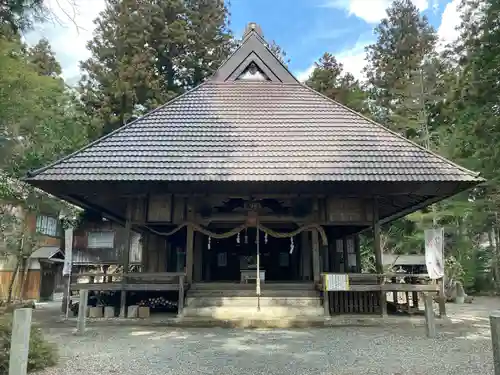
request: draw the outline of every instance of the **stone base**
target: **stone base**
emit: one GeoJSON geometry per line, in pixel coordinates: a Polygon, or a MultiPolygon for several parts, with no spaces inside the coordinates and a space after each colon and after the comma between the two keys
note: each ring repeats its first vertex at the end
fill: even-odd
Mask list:
{"type": "Polygon", "coordinates": [[[138,306],[136,305],[130,305],[132,306],[128,306],[127,311],[127,318],[137,318],[138,316],[138,306]]]}
{"type": "Polygon", "coordinates": [[[102,318],[103,316],[103,308],[102,306],[100,307],[92,307],[88,308],[89,312],[89,318],[102,318]]]}
{"type": "Polygon", "coordinates": [[[150,317],[150,309],[151,308],[142,306],[138,308],[138,317],[142,319],[145,319],[150,317]]]}
{"type": "Polygon", "coordinates": [[[104,318],[114,318],[115,316],[115,308],[112,306],[107,306],[105,307],[104,308],[104,318]]]}

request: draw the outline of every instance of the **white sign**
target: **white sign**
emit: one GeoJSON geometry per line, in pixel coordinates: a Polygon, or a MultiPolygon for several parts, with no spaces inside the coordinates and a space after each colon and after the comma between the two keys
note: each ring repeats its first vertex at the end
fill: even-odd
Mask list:
{"type": "Polygon", "coordinates": [[[74,228],[70,227],[66,229],[65,230],[65,255],[63,271],[63,276],[67,276],[71,274],[72,262],[73,239],[73,229],[74,228]]]}
{"type": "Polygon", "coordinates": [[[436,228],[434,229],[429,229],[425,230],[424,234],[425,240],[425,258],[427,270],[428,274],[431,279],[439,279],[444,277],[444,228],[436,228]]]}
{"type": "Polygon", "coordinates": [[[326,291],[348,291],[349,289],[349,278],[347,274],[328,274],[324,275],[324,286],[326,291]]]}

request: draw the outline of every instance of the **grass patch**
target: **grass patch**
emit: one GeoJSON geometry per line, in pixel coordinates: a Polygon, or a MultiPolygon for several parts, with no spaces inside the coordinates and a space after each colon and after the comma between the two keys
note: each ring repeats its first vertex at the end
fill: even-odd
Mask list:
{"type": "MultiPolygon", "coordinates": [[[[54,366],[57,362],[58,357],[57,353],[57,349],[55,345],[46,341],[40,329],[32,324],[30,338],[30,344],[28,360],[28,372],[31,372],[43,369],[47,367],[54,366]]],[[[12,314],[6,313],[0,316],[0,374],[8,374],[11,340],[12,318],[12,314]]]]}

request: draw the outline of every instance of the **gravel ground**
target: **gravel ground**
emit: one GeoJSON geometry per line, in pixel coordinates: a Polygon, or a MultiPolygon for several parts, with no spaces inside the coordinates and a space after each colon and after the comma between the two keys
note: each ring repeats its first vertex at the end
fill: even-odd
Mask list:
{"type": "Polygon", "coordinates": [[[247,375],[264,374],[268,375],[299,374],[349,375],[369,374],[400,375],[493,374],[493,368],[488,324],[477,324],[473,327],[463,328],[441,328],[437,339],[426,339],[423,327],[413,328],[324,328],[304,330],[235,330],[216,328],[203,329],[197,328],[190,329],[146,327],[91,327],[84,337],[74,336],[72,327],[46,328],[47,338],[59,344],[61,359],[58,367],[42,371],[40,375],[71,375],[110,374],[135,375],[170,374],[181,375],[188,374],[247,375]]]}

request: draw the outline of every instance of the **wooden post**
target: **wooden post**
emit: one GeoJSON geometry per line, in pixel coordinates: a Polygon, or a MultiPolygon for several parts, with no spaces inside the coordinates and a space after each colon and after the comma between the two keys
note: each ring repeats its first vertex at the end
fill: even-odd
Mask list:
{"type": "Polygon", "coordinates": [[[490,315],[490,323],[492,343],[493,356],[494,368],[494,375],[500,375],[500,311],[493,311],[490,315]]]}
{"type": "Polygon", "coordinates": [[[357,235],[354,235],[354,243],[356,255],[356,271],[357,273],[361,273],[362,271],[361,256],[361,252],[360,243],[359,234],[355,234],[357,235]]]}
{"type": "Polygon", "coordinates": [[[426,333],[427,337],[432,338],[436,337],[436,329],[434,316],[433,305],[432,295],[429,293],[425,292],[424,295],[425,312],[424,310],[426,325],[426,333]]]}
{"type": "Polygon", "coordinates": [[[315,228],[312,231],[312,246],[313,268],[313,274],[315,284],[320,282],[320,269],[319,248],[319,239],[318,232],[315,228]]]}
{"type": "Polygon", "coordinates": [[[345,236],[342,240],[343,248],[344,267],[344,271],[345,273],[349,273],[349,267],[348,250],[348,246],[347,239],[345,236]]]}
{"type": "MultiPolygon", "coordinates": [[[[373,201],[373,220],[374,242],[374,246],[376,265],[376,272],[380,275],[384,274],[384,270],[382,260],[382,253],[380,237],[379,207],[378,203],[378,199],[375,197],[373,201]]],[[[380,293],[380,300],[381,312],[382,316],[387,316],[387,309],[386,294],[383,290],[380,293]]],[[[384,277],[382,275],[380,282],[381,284],[385,283],[384,277]]]]}
{"type": "Polygon", "coordinates": [[[438,299],[439,307],[439,317],[441,318],[446,317],[446,300],[445,291],[444,278],[442,278],[438,280],[439,290],[439,295],[438,299]]]}
{"type": "Polygon", "coordinates": [[[193,279],[193,272],[194,252],[193,242],[194,238],[194,232],[192,226],[187,226],[186,235],[186,279],[187,283],[191,284],[193,279]]]}
{"type": "Polygon", "coordinates": [[[82,335],[85,333],[86,323],[86,314],[88,299],[88,290],[80,290],[79,292],[80,294],[79,305],[77,325],[77,334],[82,335]]]}
{"type": "Polygon", "coordinates": [[[32,308],[22,308],[14,310],[12,328],[10,353],[9,356],[9,375],[27,375],[27,370],[29,349],[30,331],[31,328],[32,308]]]}
{"type": "Polygon", "coordinates": [[[301,233],[301,242],[302,264],[302,272],[303,280],[311,280],[311,247],[309,239],[309,231],[305,231],[301,233]]]}
{"type": "Polygon", "coordinates": [[[125,242],[123,250],[123,270],[121,290],[120,313],[120,317],[125,318],[126,316],[126,284],[128,280],[129,261],[130,255],[131,233],[131,203],[129,198],[127,201],[126,215],[125,230],[125,242]]]}
{"type": "Polygon", "coordinates": [[[323,275],[323,299],[324,315],[326,316],[330,316],[329,295],[329,292],[327,291],[325,279],[326,277],[327,276],[323,275]]]}
{"type": "Polygon", "coordinates": [[[141,256],[142,272],[150,272],[149,269],[149,262],[150,264],[149,255],[150,257],[149,248],[149,244],[151,233],[147,232],[143,232],[141,237],[142,241],[142,252],[141,256]]]}
{"type": "Polygon", "coordinates": [[[184,283],[185,279],[184,275],[180,275],[179,278],[179,286],[178,305],[178,316],[180,317],[182,315],[184,307],[184,283]]]}

